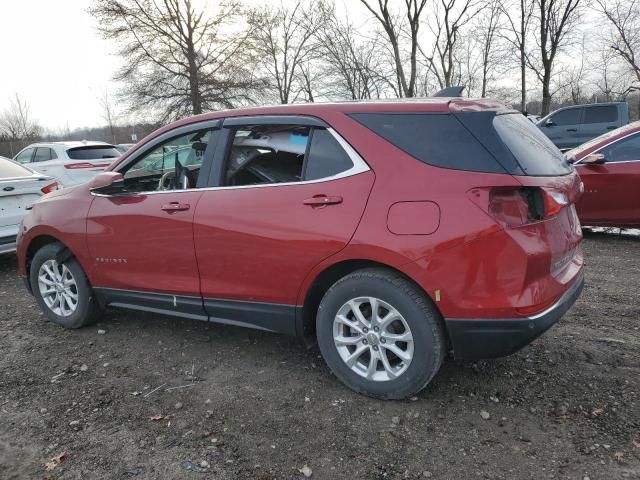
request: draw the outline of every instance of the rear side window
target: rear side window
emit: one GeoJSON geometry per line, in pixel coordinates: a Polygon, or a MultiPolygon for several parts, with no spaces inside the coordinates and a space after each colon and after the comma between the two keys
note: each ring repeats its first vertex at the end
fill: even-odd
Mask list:
{"type": "Polygon", "coordinates": [[[120,152],[113,146],[106,146],[99,145],[95,146],[87,146],[71,148],[67,150],[67,154],[71,160],[90,160],[114,158],[120,156],[120,152]]]}
{"type": "Polygon", "coordinates": [[[617,107],[613,105],[606,106],[599,106],[589,107],[585,108],[584,119],[582,123],[586,124],[597,123],[607,123],[616,122],[618,117],[617,112],[617,107]]]}
{"type": "Polygon", "coordinates": [[[571,172],[572,168],[558,149],[543,133],[521,114],[517,113],[497,114],[493,120],[493,126],[499,137],[513,155],[525,174],[537,176],[547,176],[564,175],[571,172]]]}
{"type": "Polygon", "coordinates": [[[580,118],[580,114],[583,109],[581,108],[574,108],[570,109],[564,110],[558,112],[552,116],[550,118],[553,123],[558,126],[567,125],[575,125],[579,123],[580,118]]]}
{"type": "Polygon", "coordinates": [[[420,161],[434,166],[462,170],[492,173],[505,173],[505,169],[461,123],[452,114],[406,114],[384,113],[355,113],[349,115],[354,119],[402,150],[420,161]]]}
{"type": "Polygon", "coordinates": [[[306,180],[313,180],[333,176],[350,169],[353,165],[352,161],[344,150],[330,132],[324,129],[314,129],[311,139],[304,178],[306,180]]]}
{"type": "Polygon", "coordinates": [[[7,178],[23,177],[32,175],[31,171],[17,164],[7,160],[0,159],[0,179],[7,178]]]}

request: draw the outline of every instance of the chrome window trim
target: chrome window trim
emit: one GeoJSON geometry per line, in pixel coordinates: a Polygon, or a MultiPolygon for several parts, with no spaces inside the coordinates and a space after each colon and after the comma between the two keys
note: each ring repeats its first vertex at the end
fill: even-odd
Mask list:
{"type": "MultiPolygon", "coordinates": [[[[136,196],[145,195],[167,194],[179,192],[195,192],[225,190],[235,190],[257,188],[268,188],[315,184],[332,181],[360,174],[371,170],[368,164],[348,142],[332,128],[325,128],[337,141],[345,151],[352,162],[353,166],[349,169],[334,175],[317,179],[304,181],[292,182],[273,183],[253,185],[231,186],[206,187],[183,190],[169,190],[132,193],[124,196],[136,196]]],[[[92,196],[107,197],[122,196],[117,194],[113,195],[103,194],[91,191],[92,196]]]]}
{"type": "MultiPolygon", "coordinates": [[[[602,146],[586,155],[572,165],[576,166],[581,165],[584,158],[589,155],[600,152],[603,149],[615,144],[620,141],[628,138],[634,135],[640,135],[640,131],[635,131],[623,136],[618,138],[611,142],[602,146]]],[[[615,162],[604,162],[607,163],[617,164],[622,163],[631,163],[640,161],[640,159],[636,160],[631,160],[615,162]]]]}

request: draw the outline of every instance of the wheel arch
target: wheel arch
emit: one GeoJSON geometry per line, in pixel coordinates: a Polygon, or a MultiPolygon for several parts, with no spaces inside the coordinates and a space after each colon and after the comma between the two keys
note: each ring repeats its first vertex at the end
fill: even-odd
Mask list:
{"type": "MultiPolygon", "coordinates": [[[[299,314],[297,320],[297,330],[301,336],[308,337],[315,334],[315,325],[317,310],[322,299],[327,290],[337,281],[341,278],[355,271],[367,268],[379,268],[388,270],[393,272],[399,274],[415,286],[429,299],[442,318],[442,313],[433,299],[425,289],[405,272],[398,268],[385,263],[369,259],[347,259],[331,264],[318,273],[311,283],[305,294],[303,304],[299,309],[299,314]]],[[[442,321],[442,327],[448,342],[448,334],[444,321],[442,321]]]]}
{"type": "Polygon", "coordinates": [[[63,247],[58,254],[61,258],[59,260],[63,261],[68,258],[73,257],[77,259],[77,257],[71,249],[62,241],[58,238],[50,234],[40,234],[30,240],[27,246],[25,256],[25,270],[27,279],[30,278],[30,271],[32,260],[38,250],[52,243],[58,243],[63,247]]]}

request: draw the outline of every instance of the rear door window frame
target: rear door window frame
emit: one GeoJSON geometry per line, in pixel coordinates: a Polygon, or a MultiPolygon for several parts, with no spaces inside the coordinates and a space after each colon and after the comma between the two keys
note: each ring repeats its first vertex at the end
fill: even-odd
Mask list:
{"type": "Polygon", "coordinates": [[[236,189],[278,187],[326,182],[355,175],[370,170],[369,165],[345,139],[329,125],[320,119],[315,117],[303,115],[258,115],[254,116],[229,117],[224,119],[218,146],[215,153],[208,183],[209,188],[220,189],[236,189]],[[303,165],[303,180],[292,182],[270,183],[246,185],[225,185],[225,174],[229,155],[234,139],[235,133],[239,128],[263,124],[274,125],[292,125],[307,126],[311,128],[303,165]],[[325,129],[331,134],[352,162],[352,167],[337,174],[312,180],[305,180],[308,156],[314,129],[325,129]]]}

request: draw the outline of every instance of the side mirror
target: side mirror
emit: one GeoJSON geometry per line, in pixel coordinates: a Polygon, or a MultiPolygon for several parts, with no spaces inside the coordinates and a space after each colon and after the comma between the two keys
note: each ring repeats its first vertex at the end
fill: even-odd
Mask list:
{"type": "Polygon", "coordinates": [[[604,154],[602,153],[593,153],[588,155],[582,159],[582,163],[586,165],[596,165],[603,164],[606,162],[606,158],[604,154]]]}
{"type": "Polygon", "coordinates": [[[93,178],[90,183],[89,187],[91,191],[101,191],[106,190],[119,189],[124,187],[124,178],[122,174],[118,172],[107,171],[100,173],[93,178]]]}
{"type": "Polygon", "coordinates": [[[545,122],[545,126],[547,127],[554,126],[555,124],[555,122],[551,119],[553,118],[548,118],[545,122]]]}

